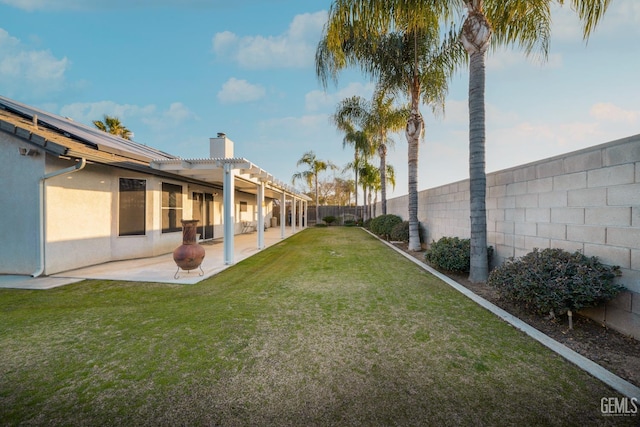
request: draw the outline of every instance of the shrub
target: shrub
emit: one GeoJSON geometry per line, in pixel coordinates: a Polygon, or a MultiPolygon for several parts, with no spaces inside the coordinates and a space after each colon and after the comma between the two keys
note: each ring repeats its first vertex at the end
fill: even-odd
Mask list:
{"type": "Polygon", "coordinates": [[[619,266],[608,266],[600,263],[596,257],[588,257],[578,252],[572,253],[559,249],[545,249],[541,251],[535,250],[517,260],[511,259],[492,271],[489,276],[488,284],[497,289],[501,296],[538,313],[549,313],[556,315],[598,305],[611,299],[625,288],[614,283],[614,278],[621,275],[619,266]]]}
{"type": "Polygon", "coordinates": [[[321,219],[328,225],[330,225],[334,222],[336,222],[337,218],[334,216],[333,216],[329,215],[331,216],[326,216],[321,219]]]}
{"type": "Polygon", "coordinates": [[[349,227],[355,226],[356,224],[356,220],[352,219],[347,219],[349,220],[345,220],[343,225],[349,227]]]}
{"type": "Polygon", "coordinates": [[[386,239],[389,239],[392,230],[395,225],[402,223],[401,217],[391,214],[382,215],[372,219],[370,226],[372,232],[386,239]]]}
{"type": "Polygon", "coordinates": [[[404,221],[398,224],[397,224],[392,228],[391,233],[391,240],[398,241],[409,242],[409,221],[404,221]]]}
{"type": "Polygon", "coordinates": [[[372,219],[370,218],[366,220],[364,220],[364,222],[362,224],[363,227],[370,230],[371,229],[371,225],[372,219]]]}
{"type": "Polygon", "coordinates": [[[468,272],[470,267],[470,239],[461,239],[457,237],[443,237],[436,242],[433,242],[425,254],[426,261],[435,267],[446,271],[457,272],[468,272]]]}
{"type": "MultiPolygon", "coordinates": [[[[436,242],[433,242],[430,247],[425,253],[425,260],[436,268],[442,270],[451,272],[468,273],[470,269],[470,239],[461,239],[457,237],[443,237],[436,242]]],[[[493,246],[487,246],[487,262],[490,263],[493,255],[493,246]]]]}

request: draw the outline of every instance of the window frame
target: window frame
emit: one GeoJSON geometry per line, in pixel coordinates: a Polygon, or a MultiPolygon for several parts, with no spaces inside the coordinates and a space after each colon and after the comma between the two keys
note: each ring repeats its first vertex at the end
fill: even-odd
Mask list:
{"type": "Polygon", "coordinates": [[[147,192],[147,179],[120,177],[118,181],[119,186],[118,191],[118,237],[145,236],[146,232],[147,192]],[[141,193],[141,201],[139,198],[140,194],[129,194],[137,198],[130,197],[122,197],[128,193],[141,193]],[[129,182],[130,188],[123,189],[123,184],[129,182]],[[129,219],[133,216],[137,216],[133,220],[129,219]]]}
{"type": "Polygon", "coordinates": [[[161,229],[162,233],[170,233],[182,231],[181,221],[183,217],[183,185],[166,182],[162,182],[161,189],[161,229]]]}

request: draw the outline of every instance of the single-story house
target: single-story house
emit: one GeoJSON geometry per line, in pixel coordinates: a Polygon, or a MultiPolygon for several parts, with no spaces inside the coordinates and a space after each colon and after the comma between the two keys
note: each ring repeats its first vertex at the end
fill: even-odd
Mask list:
{"type": "Polygon", "coordinates": [[[233,142],[221,133],[209,141],[209,158],[183,159],[154,148],[115,136],[91,127],[0,96],[0,172],[3,184],[0,188],[1,221],[0,274],[41,276],[112,261],[148,257],[169,253],[182,243],[181,219],[197,219],[200,240],[223,238],[225,264],[233,264],[233,235],[249,231],[255,232],[257,249],[264,248],[264,228],[280,225],[283,239],[286,205],[297,218],[302,216],[310,199],[247,160],[233,156],[233,142]],[[281,217],[273,219],[276,205],[281,217]]]}

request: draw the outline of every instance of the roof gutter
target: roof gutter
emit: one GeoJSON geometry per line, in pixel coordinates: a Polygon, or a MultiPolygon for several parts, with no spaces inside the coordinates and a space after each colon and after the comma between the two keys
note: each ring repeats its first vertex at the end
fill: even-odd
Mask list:
{"type": "Polygon", "coordinates": [[[42,275],[45,269],[45,220],[44,222],[45,214],[45,200],[44,185],[46,180],[58,176],[73,173],[82,170],[86,165],[86,159],[81,157],[76,165],[45,174],[40,180],[39,185],[39,202],[40,206],[39,213],[39,243],[40,265],[39,269],[30,276],[35,277],[42,275]]]}

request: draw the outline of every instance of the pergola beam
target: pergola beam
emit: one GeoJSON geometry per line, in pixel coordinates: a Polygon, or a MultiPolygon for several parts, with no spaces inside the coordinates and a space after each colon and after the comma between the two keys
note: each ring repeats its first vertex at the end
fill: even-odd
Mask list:
{"type": "MultiPolygon", "coordinates": [[[[223,241],[224,263],[228,265],[234,264],[234,249],[235,227],[237,219],[235,215],[235,198],[236,180],[242,188],[244,185],[242,181],[256,185],[257,220],[258,249],[264,249],[264,211],[265,189],[282,194],[281,199],[282,208],[280,216],[281,228],[281,237],[285,239],[286,209],[287,196],[291,197],[294,207],[297,199],[306,201],[308,198],[286,184],[273,178],[273,176],[244,158],[209,158],[207,159],[167,159],[155,160],[150,163],[151,168],[158,170],[170,172],[180,176],[198,180],[211,184],[222,181],[223,193],[223,241]]],[[[293,230],[295,231],[295,206],[292,217],[293,230]]]]}

